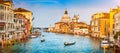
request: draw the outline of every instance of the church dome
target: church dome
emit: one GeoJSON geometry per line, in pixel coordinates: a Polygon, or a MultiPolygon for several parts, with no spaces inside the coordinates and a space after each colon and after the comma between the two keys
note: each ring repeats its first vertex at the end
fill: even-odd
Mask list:
{"type": "Polygon", "coordinates": [[[62,18],[63,19],[70,19],[69,15],[68,14],[64,14],[62,18]]]}
{"type": "Polygon", "coordinates": [[[70,16],[68,15],[68,11],[66,10],[63,16],[61,21],[64,22],[70,22],[70,16]]]}

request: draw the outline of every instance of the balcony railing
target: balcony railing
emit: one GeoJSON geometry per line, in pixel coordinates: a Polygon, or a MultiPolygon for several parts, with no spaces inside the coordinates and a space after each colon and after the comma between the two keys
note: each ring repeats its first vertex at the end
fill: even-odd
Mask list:
{"type": "Polygon", "coordinates": [[[15,29],[11,28],[9,29],[7,30],[9,31],[15,31],[15,29]]]}
{"type": "Polygon", "coordinates": [[[0,33],[5,33],[5,30],[0,30],[0,33]]]}
{"type": "Polygon", "coordinates": [[[4,19],[1,19],[0,17],[0,22],[8,22],[4,19]]]}

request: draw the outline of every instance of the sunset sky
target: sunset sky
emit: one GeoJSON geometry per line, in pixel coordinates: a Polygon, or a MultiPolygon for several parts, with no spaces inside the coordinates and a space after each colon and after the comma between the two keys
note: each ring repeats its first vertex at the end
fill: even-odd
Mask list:
{"type": "Polygon", "coordinates": [[[80,21],[85,22],[88,24],[90,23],[91,17],[92,15],[98,12],[109,12],[110,8],[117,8],[117,6],[120,6],[120,0],[13,0],[15,8],[21,7],[29,10],[33,12],[33,17],[35,17],[35,20],[33,22],[33,26],[40,27],[49,27],[50,25],[50,23],[53,27],[55,22],[59,22],[61,19],[63,15],[65,10],[67,9],[71,18],[73,18],[74,14],[79,14],[80,16],[80,21]]]}

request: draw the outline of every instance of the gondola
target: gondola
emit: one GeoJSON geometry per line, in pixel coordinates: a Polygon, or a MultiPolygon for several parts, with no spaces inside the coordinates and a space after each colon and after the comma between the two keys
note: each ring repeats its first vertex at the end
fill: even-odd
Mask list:
{"type": "Polygon", "coordinates": [[[41,39],[41,42],[45,42],[45,39],[41,39]]]}
{"type": "Polygon", "coordinates": [[[45,35],[42,35],[43,38],[45,35]]]}
{"type": "Polygon", "coordinates": [[[73,43],[67,42],[65,42],[64,45],[67,46],[73,45],[77,42],[71,42],[73,43]]]}

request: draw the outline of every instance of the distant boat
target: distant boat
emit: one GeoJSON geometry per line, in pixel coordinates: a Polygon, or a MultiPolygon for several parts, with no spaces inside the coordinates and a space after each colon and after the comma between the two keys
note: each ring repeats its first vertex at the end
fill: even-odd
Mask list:
{"type": "Polygon", "coordinates": [[[36,36],[41,35],[41,31],[40,33],[38,29],[34,29],[31,34],[31,35],[35,35],[36,36]]]}
{"type": "Polygon", "coordinates": [[[84,37],[90,38],[90,36],[86,36],[84,37]]]}
{"type": "Polygon", "coordinates": [[[39,36],[34,36],[32,35],[28,37],[33,38],[35,38],[39,36]]]}
{"type": "Polygon", "coordinates": [[[43,38],[45,35],[42,35],[43,38]]]}
{"type": "Polygon", "coordinates": [[[64,45],[67,46],[73,45],[77,42],[65,42],[64,45]]]}
{"type": "Polygon", "coordinates": [[[101,43],[101,48],[106,47],[104,46],[108,47],[112,47],[114,45],[113,42],[108,41],[106,40],[102,40],[101,43]]]}
{"type": "Polygon", "coordinates": [[[45,39],[41,39],[41,42],[45,42],[45,39]]]}

